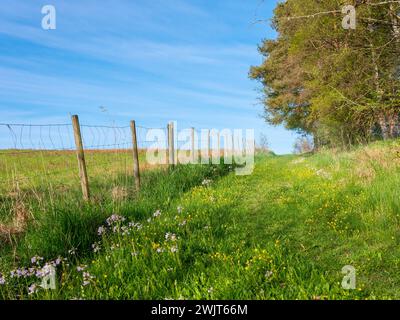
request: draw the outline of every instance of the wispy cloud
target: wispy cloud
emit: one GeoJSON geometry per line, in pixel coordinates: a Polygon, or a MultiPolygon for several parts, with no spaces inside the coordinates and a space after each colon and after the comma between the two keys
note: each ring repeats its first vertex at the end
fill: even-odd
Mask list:
{"type": "MultiPolygon", "coordinates": [[[[254,89],[256,85],[247,78],[249,66],[260,62],[257,45],[268,31],[265,26],[253,26],[251,22],[258,7],[258,0],[241,1],[223,0],[216,2],[207,2],[180,0],[108,0],[66,1],[56,0],[52,1],[57,10],[57,30],[45,31],[40,28],[42,0],[21,1],[3,0],[0,7],[0,115],[4,120],[37,121],[41,119],[67,119],[69,113],[80,113],[85,120],[96,122],[105,121],[98,109],[101,104],[108,107],[110,116],[121,122],[133,117],[151,125],[164,125],[166,120],[176,119],[187,124],[240,127],[245,125],[285,135],[284,130],[266,128],[258,115],[262,108],[256,105],[257,95],[254,89]],[[10,108],[14,109],[13,117],[10,112],[10,108]]],[[[276,0],[264,7],[269,15],[276,0]]]]}

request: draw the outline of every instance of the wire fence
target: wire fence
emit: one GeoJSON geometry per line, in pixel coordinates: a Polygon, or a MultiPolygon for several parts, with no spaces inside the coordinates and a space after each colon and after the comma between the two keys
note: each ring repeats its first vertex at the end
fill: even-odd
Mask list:
{"type": "MultiPolygon", "coordinates": [[[[77,146],[73,122],[69,124],[47,124],[41,125],[0,123],[0,220],[7,220],[7,216],[16,203],[34,202],[46,210],[55,202],[62,201],[67,198],[70,202],[71,196],[81,198],[82,194],[81,186],[82,178],[82,173],[77,161],[77,146]]],[[[161,130],[165,136],[168,128],[152,128],[137,126],[135,131],[137,144],[133,146],[132,131],[130,126],[113,126],[91,125],[81,124],[80,129],[80,135],[82,142],[87,172],[87,179],[90,183],[91,195],[91,200],[100,201],[109,199],[117,203],[122,201],[135,191],[135,184],[133,150],[137,148],[139,162],[142,170],[146,170],[148,166],[145,161],[146,150],[151,147],[153,142],[146,139],[149,130],[161,130]]],[[[167,148],[166,141],[162,148],[167,148]]]]}
{"type": "Polygon", "coordinates": [[[241,145],[233,141],[233,136],[227,136],[215,130],[189,128],[178,133],[173,122],[163,127],[145,127],[137,124],[133,121],[128,126],[114,126],[79,124],[78,116],[72,116],[72,123],[56,124],[18,124],[0,123],[0,222],[13,216],[13,210],[27,203],[46,211],[54,209],[56,204],[67,202],[81,203],[81,199],[98,203],[111,203],[117,206],[126,200],[139,194],[141,172],[162,165],[173,166],[178,163],[202,163],[214,163],[214,158],[219,162],[221,156],[234,151],[234,144],[241,145]],[[158,154],[160,162],[155,164],[148,161],[148,153],[158,154]]]}

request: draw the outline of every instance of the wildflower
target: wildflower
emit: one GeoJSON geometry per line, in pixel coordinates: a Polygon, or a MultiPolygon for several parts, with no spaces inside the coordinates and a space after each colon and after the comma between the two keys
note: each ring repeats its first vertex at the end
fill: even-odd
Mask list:
{"type": "Polygon", "coordinates": [[[83,272],[83,281],[82,285],[85,286],[89,285],[91,282],[91,281],[96,277],[92,275],[88,272],[83,272]]]}
{"type": "Polygon", "coordinates": [[[186,225],[187,223],[186,219],[185,221],[184,219],[180,224],[179,222],[179,226],[182,227],[186,225]]]}
{"type": "Polygon", "coordinates": [[[163,253],[165,250],[161,248],[157,248],[156,251],[158,253],[163,253]]]}
{"type": "Polygon", "coordinates": [[[105,228],[103,227],[105,226],[100,226],[98,229],[98,235],[101,236],[105,234],[106,232],[105,228]]]}
{"type": "Polygon", "coordinates": [[[151,220],[153,219],[149,218],[147,220],[148,223],[151,223],[151,220]]]}
{"type": "Polygon", "coordinates": [[[36,269],[34,268],[29,268],[28,270],[28,274],[29,276],[33,276],[35,273],[36,269]]]}
{"type": "Polygon", "coordinates": [[[178,247],[176,246],[172,247],[170,248],[172,249],[170,249],[172,253],[174,253],[178,252],[178,247]]]}
{"type": "Polygon", "coordinates": [[[215,289],[211,287],[211,288],[208,289],[208,293],[211,294],[212,294],[214,290],[215,289]]]}
{"type": "Polygon", "coordinates": [[[78,266],[77,269],[78,272],[84,271],[87,267],[87,265],[80,265],[82,266],[78,266]]]}
{"type": "MultiPolygon", "coordinates": [[[[128,224],[129,228],[134,229],[135,229],[139,230],[143,228],[143,225],[139,223],[131,222],[128,224]]],[[[151,220],[147,222],[149,222],[152,220],[150,219],[148,220],[151,220]]]]}
{"type": "Polygon", "coordinates": [[[209,186],[212,182],[212,180],[208,179],[204,179],[202,183],[203,186],[209,186]]]}
{"type": "Polygon", "coordinates": [[[166,233],[165,237],[166,241],[175,241],[177,240],[177,236],[175,234],[171,233],[166,233]]]}
{"type": "Polygon", "coordinates": [[[99,244],[100,243],[94,243],[93,245],[92,243],[92,248],[94,253],[95,253],[99,252],[101,248],[99,244]]]}
{"type": "Polygon", "coordinates": [[[273,271],[267,271],[265,275],[266,279],[268,279],[273,275],[273,271]]]}
{"type": "Polygon", "coordinates": [[[43,278],[51,274],[53,269],[53,266],[50,264],[46,264],[44,267],[38,270],[36,270],[36,274],[35,274],[37,278],[43,278]]]}
{"type": "Polygon", "coordinates": [[[130,233],[128,227],[124,226],[122,227],[121,228],[122,234],[123,236],[131,234],[130,233]]]}
{"type": "Polygon", "coordinates": [[[17,269],[16,272],[17,278],[24,277],[24,278],[28,276],[28,270],[24,268],[25,269],[17,269]]]}
{"type": "Polygon", "coordinates": [[[28,287],[28,294],[31,295],[37,292],[38,289],[36,284],[32,284],[32,285],[28,287]]]}
{"type": "Polygon", "coordinates": [[[162,211],[158,210],[153,214],[153,218],[154,216],[155,218],[161,216],[161,212],[162,211]]]}
{"type": "Polygon", "coordinates": [[[131,255],[134,257],[138,256],[138,252],[131,252],[131,255]]]}
{"type": "Polygon", "coordinates": [[[34,264],[39,264],[39,262],[43,260],[43,257],[35,256],[31,258],[31,263],[34,264]]]}
{"type": "Polygon", "coordinates": [[[178,205],[177,210],[180,215],[183,211],[183,208],[180,206],[179,207],[178,205]]]}
{"type": "Polygon", "coordinates": [[[113,250],[120,247],[120,245],[118,244],[112,244],[110,247],[111,250],[113,250]]]}
{"type": "Polygon", "coordinates": [[[6,281],[3,275],[0,273],[0,285],[2,285],[6,284],[6,281]]]}
{"type": "Polygon", "coordinates": [[[67,252],[71,255],[75,255],[76,253],[76,248],[73,248],[71,249],[67,252]]]}
{"type": "Polygon", "coordinates": [[[112,215],[108,218],[106,220],[107,225],[110,226],[115,223],[122,222],[126,220],[124,217],[119,215],[114,214],[112,215]]]}

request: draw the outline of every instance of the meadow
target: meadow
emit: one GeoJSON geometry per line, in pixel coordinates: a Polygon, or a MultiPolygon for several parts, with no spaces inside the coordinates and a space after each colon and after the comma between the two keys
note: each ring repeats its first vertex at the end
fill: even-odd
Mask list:
{"type": "MultiPolygon", "coordinates": [[[[128,191],[119,196],[106,191],[124,181],[127,189],[133,184],[128,175],[121,175],[125,180],[114,180],[118,173],[106,175],[100,169],[94,202],[86,203],[79,198],[79,188],[72,185],[65,192],[53,191],[46,205],[37,200],[21,186],[17,191],[23,196],[2,192],[0,224],[7,225],[20,211],[28,218],[21,232],[2,239],[0,257],[0,298],[5,299],[315,299],[398,299],[400,251],[399,247],[400,199],[400,144],[397,140],[352,148],[347,151],[327,150],[314,154],[277,156],[270,153],[257,153],[254,174],[247,176],[236,176],[231,165],[180,165],[174,168],[154,168],[143,172],[141,192],[137,193],[128,191]],[[57,269],[56,290],[45,290],[39,286],[46,263],[57,269]],[[356,287],[353,291],[342,288],[342,267],[352,265],[356,271],[356,287]]],[[[36,189],[49,189],[37,182],[36,189]]]]}

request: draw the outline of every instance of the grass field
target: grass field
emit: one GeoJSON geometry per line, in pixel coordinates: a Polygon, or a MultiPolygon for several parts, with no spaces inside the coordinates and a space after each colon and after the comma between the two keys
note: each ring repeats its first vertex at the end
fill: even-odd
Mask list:
{"type": "Polygon", "coordinates": [[[400,144],[397,140],[358,148],[345,152],[330,150],[313,155],[295,156],[257,155],[254,174],[243,177],[236,176],[230,166],[179,166],[173,170],[149,170],[144,174],[141,194],[131,194],[117,203],[109,198],[86,205],[74,198],[52,203],[50,212],[25,207],[30,216],[26,230],[10,242],[3,240],[0,256],[0,298],[7,299],[368,299],[399,298],[400,230],[400,144]],[[57,266],[57,289],[45,290],[34,286],[41,281],[35,274],[46,262],[57,266]],[[356,290],[344,290],[340,284],[344,275],[340,272],[345,265],[352,265],[356,271],[356,290]]]}

